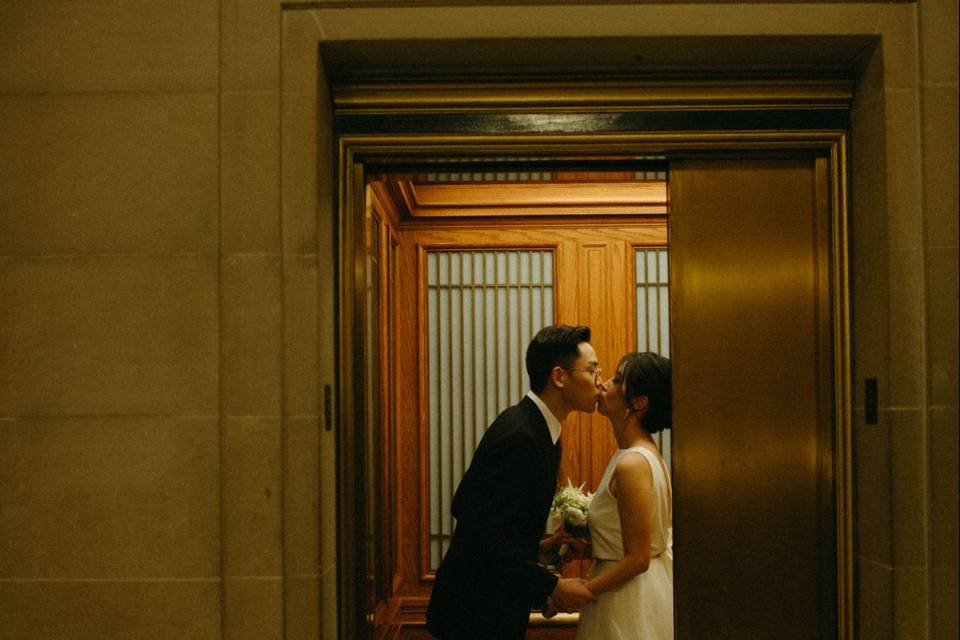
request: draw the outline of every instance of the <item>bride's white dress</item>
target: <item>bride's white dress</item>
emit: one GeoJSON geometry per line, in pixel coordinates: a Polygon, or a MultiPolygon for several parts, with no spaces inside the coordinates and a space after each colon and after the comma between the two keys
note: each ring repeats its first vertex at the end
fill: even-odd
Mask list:
{"type": "Polygon", "coordinates": [[[624,556],[619,510],[616,498],[610,493],[609,483],[618,462],[624,455],[643,455],[652,468],[655,507],[651,543],[651,560],[647,571],[631,579],[616,589],[600,594],[595,602],[586,606],[581,613],[576,640],[673,640],[673,566],[669,479],[656,455],[642,447],[617,450],[606,469],[590,506],[588,518],[594,556],[597,560],[590,572],[590,576],[596,575],[624,556]]]}

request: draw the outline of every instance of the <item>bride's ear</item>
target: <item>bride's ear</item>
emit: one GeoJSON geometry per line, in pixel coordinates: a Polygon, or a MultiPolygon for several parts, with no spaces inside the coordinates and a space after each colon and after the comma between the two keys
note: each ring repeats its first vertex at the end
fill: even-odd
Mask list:
{"type": "Polygon", "coordinates": [[[642,395],[633,399],[632,403],[633,407],[635,413],[642,417],[647,411],[649,407],[649,399],[647,395],[642,395]]]}

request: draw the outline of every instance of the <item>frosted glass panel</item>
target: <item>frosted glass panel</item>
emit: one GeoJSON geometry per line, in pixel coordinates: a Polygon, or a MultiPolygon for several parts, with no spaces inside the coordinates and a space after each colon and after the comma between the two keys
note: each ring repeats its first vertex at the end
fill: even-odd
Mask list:
{"type": "MultiPolygon", "coordinates": [[[[651,351],[666,357],[670,357],[669,324],[668,249],[637,249],[636,254],[636,300],[637,350],[641,352],[651,351]]],[[[671,450],[670,431],[666,430],[655,436],[669,470],[671,464],[671,450]]]]}
{"type": "Polygon", "coordinates": [[[449,543],[454,524],[450,509],[453,495],[486,428],[501,411],[518,401],[529,388],[524,361],[525,348],[538,329],[554,322],[553,295],[553,253],[549,251],[432,251],[427,253],[427,349],[428,382],[430,569],[436,569],[449,543]]]}

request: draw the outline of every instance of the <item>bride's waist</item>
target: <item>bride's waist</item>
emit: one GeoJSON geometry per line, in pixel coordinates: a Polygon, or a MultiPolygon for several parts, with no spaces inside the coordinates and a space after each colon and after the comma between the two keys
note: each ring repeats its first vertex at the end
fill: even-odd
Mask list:
{"type": "MultiPolygon", "coordinates": [[[[594,558],[594,567],[599,568],[606,567],[622,560],[622,557],[618,558],[594,558]]],[[[672,561],[672,553],[670,549],[666,549],[650,557],[650,562],[659,561],[672,561]]]]}

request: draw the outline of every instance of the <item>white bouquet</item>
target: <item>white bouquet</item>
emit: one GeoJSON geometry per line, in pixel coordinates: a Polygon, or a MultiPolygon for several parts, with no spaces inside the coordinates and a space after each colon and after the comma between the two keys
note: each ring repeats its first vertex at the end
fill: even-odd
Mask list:
{"type": "MultiPolygon", "coordinates": [[[[584,492],[585,483],[575,488],[568,477],[567,484],[559,487],[552,502],[547,525],[547,533],[552,534],[561,526],[570,534],[575,537],[589,539],[589,530],[587,516],[593,494],[588,492],[584,492]]],[[[557,567],[562,567],[564,557],[568,551],[568,544],[563,544],[551,564],[557,567]]]]}

